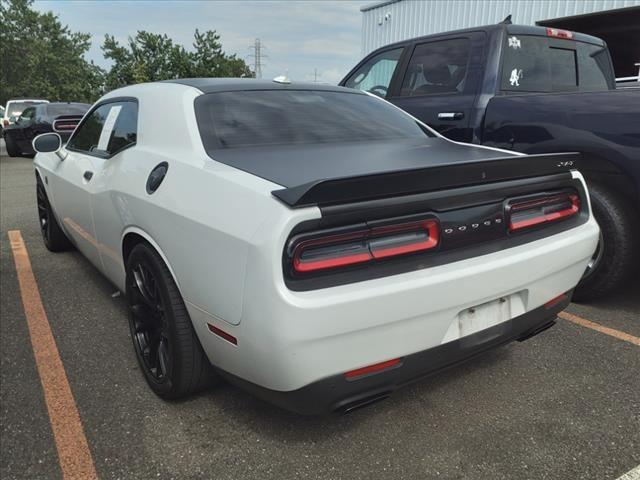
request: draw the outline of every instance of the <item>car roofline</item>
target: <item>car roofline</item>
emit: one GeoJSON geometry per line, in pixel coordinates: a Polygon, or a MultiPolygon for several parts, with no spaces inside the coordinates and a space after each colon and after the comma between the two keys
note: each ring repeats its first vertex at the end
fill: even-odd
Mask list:
{"type": "Polygon", "coordinates": [[[280,91],[282,90],[303,91],[339,92],[343,93],[364,94],[358,90],[333,85],[304,82],[281,83],[279,82],[259,79],[245,78],[186,78],[182,79],[176,79],[152,82],[158,84],[165,84],[167,83],[178,84],[194,88],[205,94],[212,93],[239,91],[265,91],[269,90],[280,91]]]}
{"type": "MultiPolygon", "coordinates": [[[[386,50],[405,46],[412,43],[433,40],[443,37],[447,37],[477,32],[492,32],[498,30],[502,30],[509,34],[531,35],[547,37],[547,26],[510,24],[495,24],[434,33],[406,39],[382,46],[368,53],[365,58],[373,54],[386,50]]],[[[572,40],[587,43],[595,44],[603,47],[607,45],[602,39],[582,33],[571,31],[574,35],[572,40]]]]}

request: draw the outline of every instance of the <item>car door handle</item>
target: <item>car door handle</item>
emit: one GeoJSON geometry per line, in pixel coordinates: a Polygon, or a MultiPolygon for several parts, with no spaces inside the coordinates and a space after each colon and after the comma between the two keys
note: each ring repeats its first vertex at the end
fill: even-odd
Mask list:
{"type": "Polygon", "coordinates": [[[460,120],[464,118],[464,113],[462,112],[442,112],[438,113],[438,119],[443,120],[460,120]]]}
{"type": "Polygon", "coordinates": [[[92,179],[93,173],[94,172],[89,171],[85,171],[83,175],[83,176],[85,180],[90,181],[92,179]]]}

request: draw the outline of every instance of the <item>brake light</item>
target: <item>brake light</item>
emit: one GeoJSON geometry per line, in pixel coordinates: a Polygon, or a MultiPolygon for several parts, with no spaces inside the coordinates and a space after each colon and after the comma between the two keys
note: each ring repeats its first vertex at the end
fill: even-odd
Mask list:
{"type": "Polygon", "coordinates": [[[548,27],[546,30],[547,31],[547,35],[548,37],[552,37],[564,39],[573,39],[573,32],[570,31],[553,28],[548,27]]]}
{"type": "Polygon", "coordinates": [[[292,263],[295,273],[305,273],[330,269],[357,264],[361,264],[398,256],[430,250],[436,247],[439,242],[439,225],[437,220],[430,219],[413,222],[367,228],[354,232],[342,234],[336,234],[301,241],[293,247],[292,263]]]}
{"type": "Polygon", "coordinates": [[[512,232],[547,223],[553,222],[571,217],[579,213],[580,207],[580,200],[578,195],[566,193],[527,201],[510,204],[507,208],[509,219],[509,231],[512,232]]]}

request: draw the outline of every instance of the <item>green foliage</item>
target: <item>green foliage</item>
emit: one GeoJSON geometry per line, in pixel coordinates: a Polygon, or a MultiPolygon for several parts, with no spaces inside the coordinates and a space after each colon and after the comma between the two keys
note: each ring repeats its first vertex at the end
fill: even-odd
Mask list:
{"type": "Polygon", "coordinates": [[[135,37],[129,37],[126,46],[121,46],[113,36],[106,35],[102,48],[105,58],[112,60],[113,64],[106,76],[106,87],[111,89],[135,83],[148,82],[167,79],[198,77],[250,77],[254,75],[242,59],[223,53],[220,37],[215,31],[200,32],[196,30],[194,35],[193,52],[187,51],[183,46],[175,44],[166,34],[155,34],[144,31],[138,31],[135,37]]]}
{"type": "Polygon", "coordinates": [[[57,17],[50,12],[42,14],[30,8],[32,0],[3,0],[0,4],[0,103],[4,104],[8,98],[25,97],[33,97],[64,101],[93,101],[102,93],[104,73],[100,67],[85,60],[84,55],[90,47],[90,34],[71,32],[67,27],[62,25],[57,17]]]}
{"type": "Polygon", "coordinates": [[[108,72],[83,58],[91,44],[91,35],[87,33],[71,32],[52,12],[41,13],[31,8],[33,0],[0,0],[0,104],[4,104],[8,98],[31,97],[43,98],[53,101],[79,101],[92,102],[108,90],[131,84],[174,78],[205,77],[252,77],[253,73],[242,59],[223,53],[219,35],[214,31],[194,32],[193,51],[187,51],[183,46],[176,44],[167,35],[140,31],[133,37],[129,37],[126,45],[120,45],[113,36],[107,35],[102,46],[104,57],[113,63],[108,72]]]}

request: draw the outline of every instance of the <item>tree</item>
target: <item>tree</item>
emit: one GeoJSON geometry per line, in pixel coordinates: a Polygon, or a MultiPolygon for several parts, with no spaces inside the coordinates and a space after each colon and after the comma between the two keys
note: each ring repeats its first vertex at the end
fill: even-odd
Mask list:
{"type": "Polygon", "coordinates": [[[30,8],[33,0],[2,0],[0,4],[0,66],[0,103],[4,104],[8,98],[25,97],[34,97],[43,98],[53,101],[79,101],[92,102],[103,93],[104,71],[92,62],[85,60],[84,55],[90,47],[90,34],[70,31],[68,27],[61,24],[57,16],[50,12],[42,14],[30,8]]]}
{"type": "Polygon", "coordinates": [[[214,31],[208,31],[201,33],[196,29],[194,36],[194,53],[192,54],[193,62],[193,77],[254,77],[253,73],[243,60],[233,55],[226,55],[222,50],[222,46],[220,42],[220,36],[214,31]]]}
{"type": "Polygon", "coordinates": [[[135,37],[129,37],[126,46],[120,45],[113,36],[107,35],[102,46],[104,57],[114,62],[106,77],[106,85],[109,90],[131,84],[169,79],[195,77],[207,77],[252,76],[252,72],[243,60],[223,52],[220,37],[214,30],[200,33],[197,29],[194,35],[193,52],[187,51],[183,46],[176,44],[165,34],[155,34],[144,31],[138,31],[135,37]]]}

